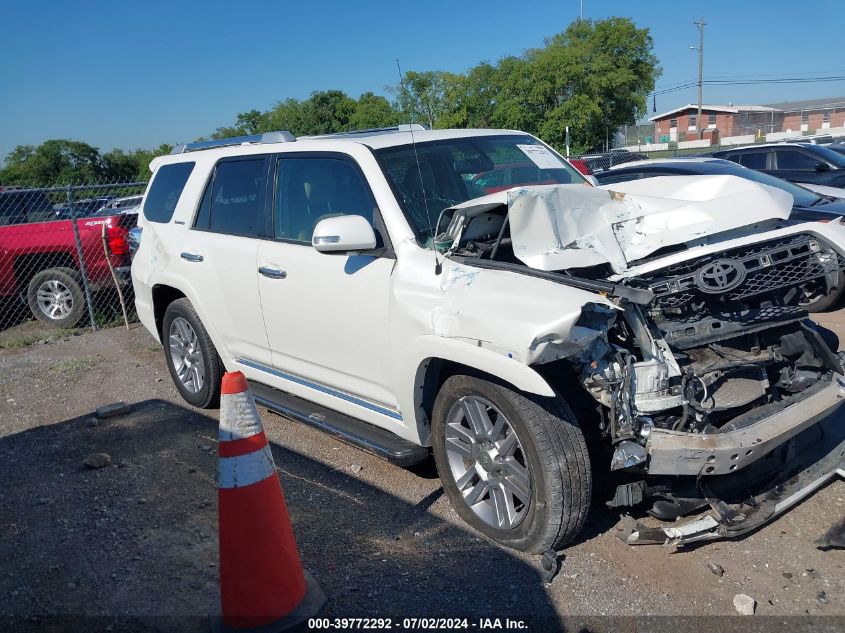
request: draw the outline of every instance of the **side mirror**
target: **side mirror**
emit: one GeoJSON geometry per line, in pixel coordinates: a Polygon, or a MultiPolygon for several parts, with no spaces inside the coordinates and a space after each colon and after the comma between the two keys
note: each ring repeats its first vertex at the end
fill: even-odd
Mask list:
{"type": "Polygon", "coordinates": [[[585,175],[584,177],[587,182],[589,182],[592,186],[597,187],[599,186],[599,182],[595,176],[590,174],[591,175],[585,175]]]}
{"type": "Polygon", "coordinates": [[[815,166],[815,171],[820,172],[825,172],[830,170],[830,166],[826,163],[822,162],[817,162],[815,166]]]}
{"type": "Polygon", "coordinates": [[[323,219],[316,224],[312,238],[312,246],[321,253],[344,253],[369,250],[376,248],[376,235],[369,221],[359,215],[342,215],[323,219]]]}

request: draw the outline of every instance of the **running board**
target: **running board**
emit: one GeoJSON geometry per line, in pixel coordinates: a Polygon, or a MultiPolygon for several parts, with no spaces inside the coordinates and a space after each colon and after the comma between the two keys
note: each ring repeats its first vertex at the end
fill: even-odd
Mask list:
{"type": "Polygon", "coordinates": [[[428,449],[401,438],[386,430],[268,386],[249,381],[250,387],[257,403],[275,412],[322,430],[342,441],[377,455],[401,467],[407,467],[427,460],[429,455],[428,449]]]}

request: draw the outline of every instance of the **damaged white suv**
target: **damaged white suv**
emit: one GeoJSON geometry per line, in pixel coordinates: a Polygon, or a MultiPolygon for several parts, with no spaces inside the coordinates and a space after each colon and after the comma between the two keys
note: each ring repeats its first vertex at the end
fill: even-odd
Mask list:
{"type": "Polygon", "coordinates": [[[298,139],[286,132],[189,145],[155,161],[139,224],[142,233],[132,269],[138,313],[143,324],[162,341],[172,377],[183,398],[197,407],[215,406],[223,369],[244,371],[259,403],[407,466],[428,458],[430,447],[451,504],[468,523],[500,543],[535,553],[562,546],[577,536],[587,517],[595,480],[610,507],[632,506],[666,521],[694,512],[699,518],[656,531],[632,525],[628,542],[685,542],[744,533],[794,504],[841,471],[845,438],[843,369],[833,334],[810,323],[802,305],[845,266],[845,229],[838,223],[790,222],[790,195],[730,176],[655,178],[601,189],[592,187],[553,150],[529,134],[498,130],[425,130],[417,125],[298,139]]]}

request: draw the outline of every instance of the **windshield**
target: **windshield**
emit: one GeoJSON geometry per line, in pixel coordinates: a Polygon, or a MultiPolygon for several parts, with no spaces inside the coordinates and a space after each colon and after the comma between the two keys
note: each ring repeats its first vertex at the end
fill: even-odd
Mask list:
{"type": "Polygon", "coordinates": [[[527,135],[505,135],[460,138],[422,143],[386,148],[375,152],[403,210],[417,237],[423,242],[431,236],[441,210],[474,198],[523,185],[584,183],[583,177],[563,159],[535,138],[527,135]]]}
{"type": "Polygon", "coordinates": [[[839,167],[845,167],[845,156],[827,147],[817,145],[813,147],[813,152],[823,159],[839,167]]]}
{"type": "Polygon", "coordinates": [[[809,190],[777,177],[745,167],[730,165],[732,166],[724,165],[709,173],[721,173],[725,175],[735,175],[765,185],[780,189],[789,193],[793,196],[795,206],[808,207],[817,203],[820,197],[819,195],[809,190]]]}

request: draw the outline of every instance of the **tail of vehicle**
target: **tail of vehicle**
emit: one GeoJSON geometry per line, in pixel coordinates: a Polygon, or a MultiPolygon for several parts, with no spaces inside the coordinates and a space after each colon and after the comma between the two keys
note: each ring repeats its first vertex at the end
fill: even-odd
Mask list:
{"type": "Polygon", "coordinates": [[[583,175],[587,176],[592,175],[592,171],[585,160],[580,158],[569,158],[568,161],[577,171],[583,175]]]}

